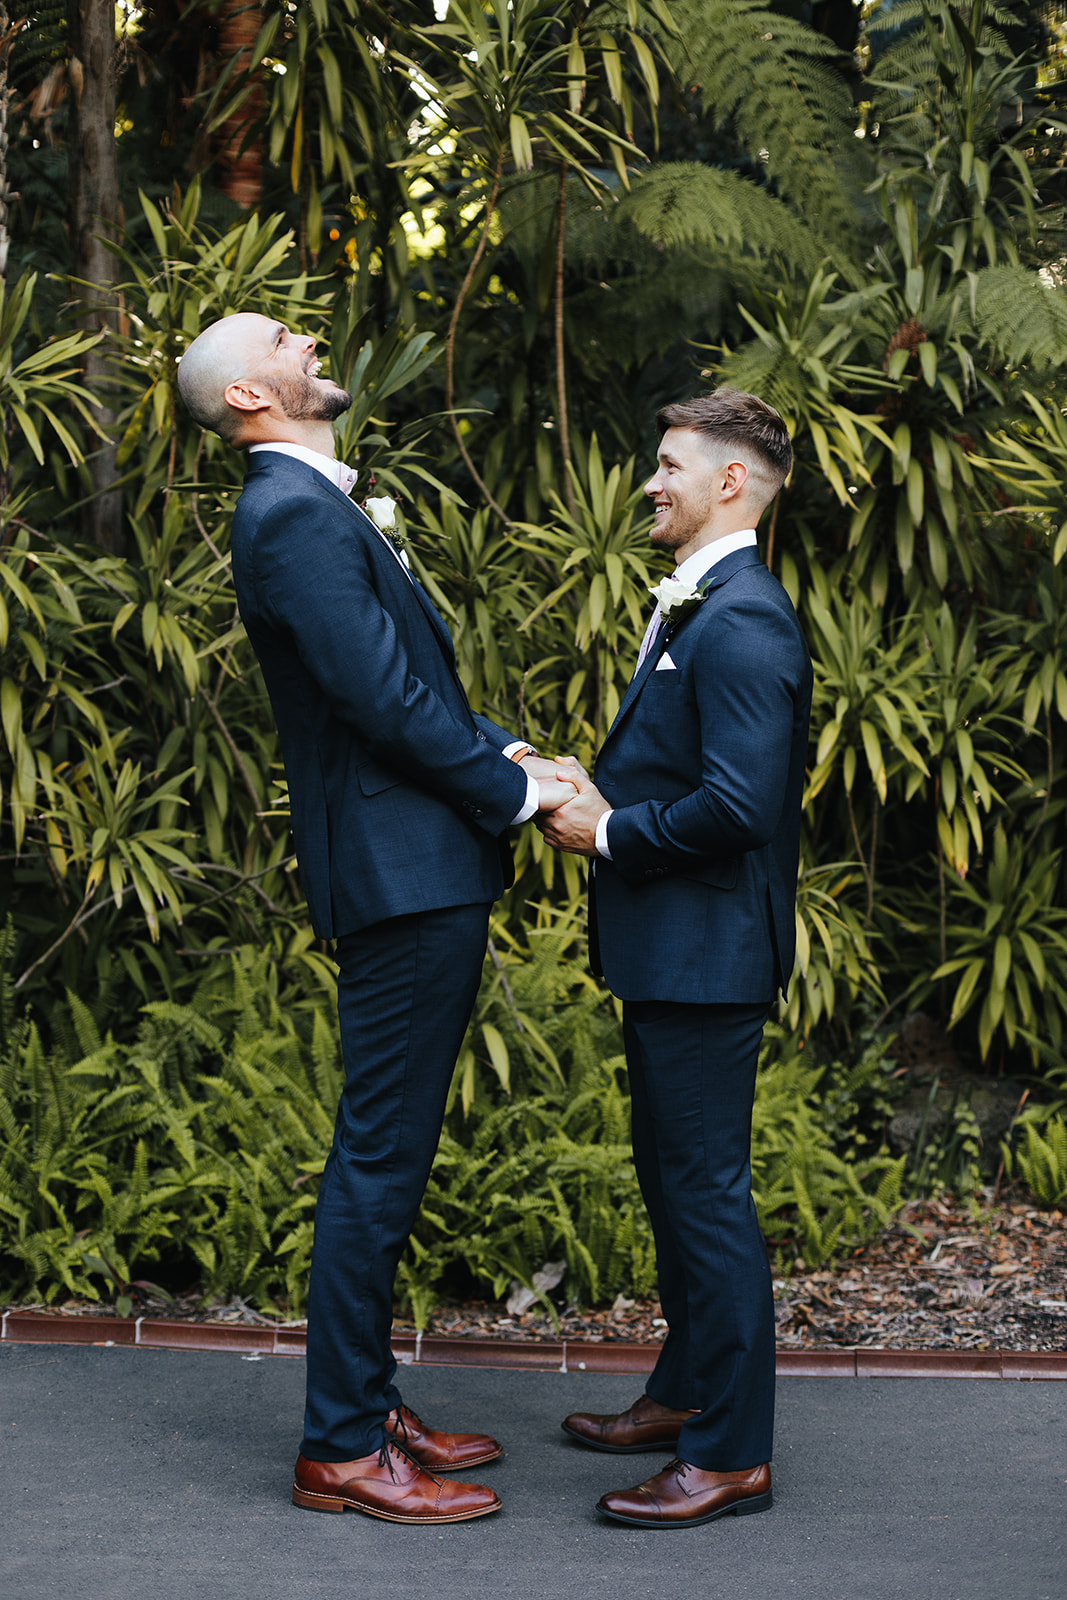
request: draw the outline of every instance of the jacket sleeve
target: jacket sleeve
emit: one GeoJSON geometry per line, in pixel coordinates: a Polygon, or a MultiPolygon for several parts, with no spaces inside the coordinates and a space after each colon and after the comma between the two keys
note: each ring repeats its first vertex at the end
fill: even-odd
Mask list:
{"type": "Polygon", "coordinates": [[[526,741],[521,741],[520,737],[501,728],[489,719],[478,713],[472,713],[477,727],[495,750],[503,751],[508,745],[526,741]]]}
{"type": "MultiPolygon", "coordinates": [[[[335,715],[353,726],[370,752],[400,774],[463,812],[491,834],[501,834],[520,810],[526,797],[526,774],[477,728],[458,683],[450,703],[419,675],[418,662],[410,658],[392,615],[379,594],[379,576],[368,545],[347,519],[302,495],[280,498],[263,514],[257,530],[251,566],[260,609],[290,636],[306,670],[323,690],[335,715]]],[[[413,626],[427,630],[426,650],[440,649],[421,610],[413,626]]]]}
{"type": "Polygon", "coordinates": [[[730,602],[689,623],[696,718],[666,732],[692,745],[678,752],[679,765],[687,765],[699,780],[691,790],[672,800],[652,799],[613,810],[608,831],[612,862],[623,877],[639,881],[671,871],[684,872],[718,857],[756,850],[769,843],[779,823],[793,747],[811,673],[807,652],[794,616],[766,598],[754,594],[730,602]]]}

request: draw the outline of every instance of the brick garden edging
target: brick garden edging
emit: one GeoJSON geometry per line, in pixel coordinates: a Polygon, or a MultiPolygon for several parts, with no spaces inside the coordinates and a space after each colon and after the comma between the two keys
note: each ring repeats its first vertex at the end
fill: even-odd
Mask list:
{"type": "MultiPolygon", "coordinates": [[[[37,1312],[7,1312],[0,1319],[0,1342],[89,1345],[224,1352],[266,1356],[302,1356],[306,1347],[303,1327],[261,1327],[223,1323],[188,1323],[163,1319],[71,1316],[37,1312]]],[[[777,1374],[783,1376],[871,1378],[950,1378],[1034,1380],[1067,1379],[1067,1353],[980,1350],[788,1349],[777,1352],[777,1374]]],[[[659,1346],[612,1342],[498,1340],[399,1333],[392,1341],[397,1363],[545,1371],[583,1371],[640,1375],[652,1370],[659,1346]]]]}

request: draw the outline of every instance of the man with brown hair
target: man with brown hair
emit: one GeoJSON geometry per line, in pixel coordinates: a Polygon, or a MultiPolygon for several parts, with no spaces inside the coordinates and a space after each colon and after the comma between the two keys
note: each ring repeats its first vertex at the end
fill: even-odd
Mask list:
{"type": "Polygon", "coordinates": [[[653,544],[674,554],[675,574],[662,582],[631,684],[596,762],[594,781],[567,761],[580,793],[539,825],[552,845],[591,857],[590,938],[592,960],[622,1003],[631,1088],[634,1159],[655,1236],[660,1297],[669,1332],[643,1396],[621,1416],[571,1415],[562,1427],[584,1445],[617,1455],[676,1448],[677,1458],[643,1485],[603,1495],[598,1509],[618,1521],[639,1526],[682,1527],[769,1508],[775,1360],[773,1302],[767,1256],[750,1193],[749,1151],[755,1075],[764,1022],[793,968],[800,815],[812,687],[810,659],[790,599],[758,557],[755,526],[791,468],[791,446],[782,418],[757,396],[725,389],[661,411],[658,468],[644,490],[654,500],[653,544]]]}

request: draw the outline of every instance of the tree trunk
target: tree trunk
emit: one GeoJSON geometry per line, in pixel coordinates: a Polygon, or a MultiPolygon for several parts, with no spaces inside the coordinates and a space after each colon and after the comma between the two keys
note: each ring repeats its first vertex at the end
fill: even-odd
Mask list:
{"type": "MultiPolygon", "coordinates": [[[[258,78],[253,82],[247,98],[219,130],[218,189],[243,209],[250,210],[260,203],[263,186],[264,145],[262,132],[263,88],[258,78]],[[249,138],[249,128],[257,124],[256,132],[249,138]]],[[[237,68],[227,87],[227,95],[251,63],[252,51],[263,20],[262,7],[254,0],[224,0],[218,18],[218,38],[219,60],[225,64],[236,57],[237,68]]]]}
{"type": "MultiPolygon", "coordinates": [[[[88,329],[109,333],[117,327],[116,281],[118,263],[102,240],[115,237],[119,208],[118,166],[114,132],[116,96],[115,65],[116,41],[114,0],[69,0],[71,108],[70,151],[71,220],[74,277],[93,286],[82,290],[83,307],[78,320],[88,329]]],[[[84,537],[104,550],[121,555],[124,545],[122,492],[117,486],[116,447],[112,442],[94,449],[88,461],[94,490],[83,511],[82,528],[84,537]]],[[[106,432],[115,425],[114,393],[107,372],[105,342],[87,353],[85,368],[85,385],[102,403],[95,416],[106,432]]]]}

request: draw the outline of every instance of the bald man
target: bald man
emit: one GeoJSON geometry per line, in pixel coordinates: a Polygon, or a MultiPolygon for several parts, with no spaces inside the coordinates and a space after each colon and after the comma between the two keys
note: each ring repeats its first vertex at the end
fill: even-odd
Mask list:
{"type": "Polygon", "coordinates": [[[315,934],[334,941],[345,1083],[317,1202],[308,1312],[306,1414],[292,1494],[296,1505],[321,1511],[355,1510],[398,1523],[443,1523],[483,1516],[501,1505],[492,1488],[440,1476],[492,1462],[503,1450],[489,1435],[441,1433],[426,1426],[402,1403],[389,1343],[396,1266],[416,1217],[438,1143],[448,1087],[480,981],[490,905],[512,881],[507,829],[576,795],[553,765],[470,708],[460,682],[447,628],[400,553],[348,497],[357,474],[335,460],[332,422],[351,406],[351,395],[323,373],[313,341],[264,316],[240,313],[213,324],[193,342],[179,364],[179,391],[195,420],[250,456],[232,530],[232,569],[240,611],[268,687],[285,761],[298,862],[315,934]]]}

